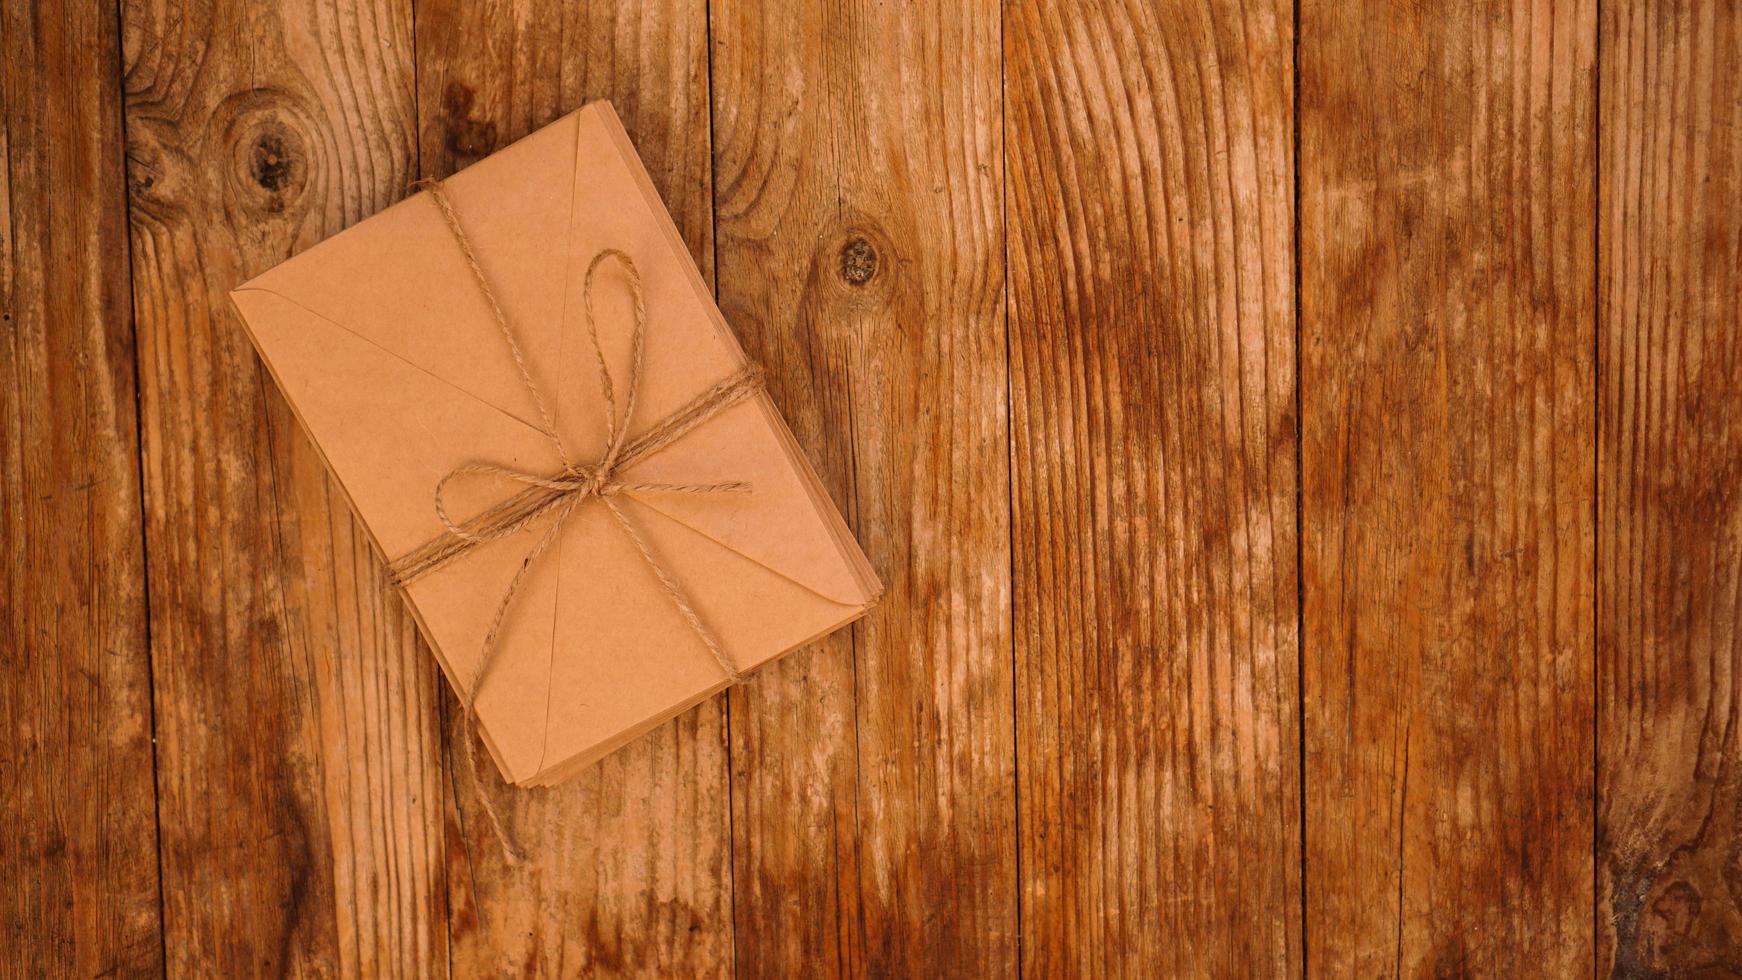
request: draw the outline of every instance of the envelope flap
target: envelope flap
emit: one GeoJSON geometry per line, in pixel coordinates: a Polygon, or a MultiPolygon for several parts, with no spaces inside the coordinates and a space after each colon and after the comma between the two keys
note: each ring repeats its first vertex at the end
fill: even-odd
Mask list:
{"type": "MultiPolygon", "coordinates": [[[[493,406],[276,293],[250,289],[231,296],[265,364],[384,553],[391,560],[443,532],[434,510],[433,487],[455,467],[484,458],[503,466],[540,471],[554,466],[553,452],[545,436],[493,406]]],[[[478,481],[472,486],[456,484],[449,501],[457,515],[475,513],[503,490],[478,481]]]]}
{"type": "Polygon", "coordinates": [[[642,505],[834,602],[849,606],[862,605],[874,598],[874,590],[861,578],[811,493],[797,461],[788,452],[774,426],[781,424],[763,397],[740,403],[655,455],[625,470],[625,481],[706,483],[740,481],[750,484],[749,492],[728,494],[632,493],[642,505]]]}
{"type": "MultiPolygon", "coordinates": [[[[538,424],[540,417],[462,252],[429,192],[417,193],[239,287],[239,291],[266,290],[293,301],[482,400],[529,423],[538,424]]],[[[567,244],[575,167],[574,116],[570,115],[448,179],[443,186],[521,346],[534,381],[547,393],[556,383],[556,359],[562,333],[567,244]]]]}
{"type": "MultiPolygon", "coordinates": [[[[553,641],[564,654],[549,671],[549,740],[536,782],[559,778],[572,759],[584,760],[646,726],[648,720],[691,704],[726,685],[726,677],[689,626],[681,618],[621,529],[605,514],[595,509],[576,523],[562,558],[565,614],[559,616],[553,641]],[[602,561],[614,570],[608,577],[595,574],[602,561]]],[[[736,553],[699,539],[695,533],[629,500],[623,509],[669,572],[684,583],[711,583],[712,588],[690,590],[690,598],[739,670],[752,671],[781,654],[854,618],[864,608],[838,605],[736,553]]]]}

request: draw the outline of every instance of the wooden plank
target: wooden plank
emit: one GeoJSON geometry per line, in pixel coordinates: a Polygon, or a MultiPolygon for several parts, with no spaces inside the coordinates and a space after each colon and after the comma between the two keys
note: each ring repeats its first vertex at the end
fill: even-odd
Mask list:
{"type": "Polygon", "coordinates": [[[1592,972],[1594,426],[1595,0],[1440,5],[1308,0],[1300,18],[1300,233],[1307,973],[1366,976],[1577,976],[1592,972]]]}
{"type": "Polygon", "coordinates": [[[125,86],[159,764],[168,972],[178,975],[418,975],[443,972],[446,958],[437,672],[404,609],[384,584],[380,564],[228,309],[225,294],[233,285],[401,197],[415,173],[410,11],[404,0],[188,5],[133,0],[124,6],[125,86]]]}
{"type": "MultiPolygon", "coordinates": [[[[454,975],[653,975],[695,977],[720,974],[730,967],[732,936],[724,699],[715,699],[627,747],[560,787],[538,791],[512,790],[489,772],[484,782],[529,859],[511,868],[478,813],[473,784],[462,760],[453,780],[458,806],[449,813],[454,975]]],[[[705,275],[712,267],[712,206],[705,6],[700,0],[576,4],[545,0],[420,0],[417,6],[418,85],[423,172],[444,176],[594,98],[611,98],[705,275]]],[[[463,738],[456,706],[449,697],[449,740],[463,738]]]]}
{"type": "Polygon", "coordinates": [[[1292,7],[1287,3],[1022,3],[1009,7],[1005,38],[1011,294],[1011,346],[1024,973],[1039,976],[1287,976],[1300,974],[1292,133],[1292,7]]]}
{"type": "Polygon", "coordinates": [[[889,589],[867,621],[764,670],[732,694],[730,715],[737,968],[746,975],[997,976],[1015,972],[1016,918],[1003,293],[998,5],[992,2],[822,5],[723,0],[711,6],[719,295],[747,348],[770,372],[770,388],[889,589]]]}
{"type": "Polygon", "coordinates": [[[1735,411],[1742,389],[1742,6],[1706,0],[1695,3],[1604,3],[1601,27],[1599,314],[1598,610],[1599,800],[1599,975],[1619,977],[1714,977],[1742,975],[1742,903],[1738,897],[1738,843],[1742,836],[1742,591],[1742,425],[1735,411]]]}
{"type": "Polygon", "coordinates": [[[19,976],[149,975],[162,969],[152,766],[151,715],[131,316],[129,306],[117,35],[114,14],[94,4],[45,1],[0,5],[0,379],[0,645],[6,680],[0,687],[0,906],[0,974],[19,976]]]}

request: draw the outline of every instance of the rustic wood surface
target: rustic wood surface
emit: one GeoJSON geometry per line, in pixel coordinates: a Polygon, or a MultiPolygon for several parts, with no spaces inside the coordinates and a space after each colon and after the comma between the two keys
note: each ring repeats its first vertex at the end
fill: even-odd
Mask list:
{"type": "Polygon", "coordinates": [[[1018,950],[1010,649],[1008,491],[997,7],[994,3],[794,5],[718,0],[712,6],[716,211],[720,303],[751,355],[768,369],[774,395],[886,583],[884,599],[865,621],[767,670],[732,694],[733,854],[739,970],[750,976],[803,976],[821,969],[852,975],[998,976],[1013,973],[1018,950]]]}
{"type": "Polygon", "coordinates": [[[156,766],[166,965],[174,975],[415,974],[432,971],[448,958],[438,673],[336,488],[234,321],[225,295],[237,283],[396,200],[416,173],[410,5],[400,0],[336,5],[311,1],[278,5],[127,2],[121,9],[132,261],[157,749],[156,766]]]}
{"type": "Polygon", "coordinates": [[[1006,136],[1009,158],[1011,388],[1023,962],[1029,976],[1286,976],[1300,973],[1299,759],[1294,356],[1292,9],[1286,4],[1204,4],[1184,0],[1154,5],[1051,2],[1013,5],[1006,15],[1006,136]]]}
{"type": "Polygon", "coordinates": [[[0,6],[0,342],[0,664],[0,967],[7,976],[146,975],[161,970],[162,949],[152,776],[152,729],[132,335],[129,313],[126,199],[118,75],[120,58],[114,13],[73,2],[0,6]]]}
{"type": "Polygon", "coordinates": [[[1306,0],[1300,22],[1300,277],[1306,972],[1334,976],[1583,976],[1592,973],[1594,428],[1595,2],[1427,4],[1306,0]]]}
{"type": "Polygon", "coordinates": [[[1680,5],[1604,6],[1600,23],[1601,78],[1598,234],[1598,731],[1597,944],[1599,971],[1612,976],[1730,977],[1742,975],[1742,419],[1742,321],[1736,309],[1742,285],[1742,5],[1704,2],[1680,5]]]}
{"type": "Polygon", "coordinates": [[[1254,0],[872,2],[459,0],[16,0],[0,5],[0,811],[0,976],[1477,976],[1742,977],[1742,6],[1727,0],[1484,0],[1471,4],[1254,0]],[[870,618],[781,661],[554,790],[519,792],[465,766],[455,703],[360,529],[227,309],[229,287],[589,100],[615,103],[698,262],[889,590],[870,618]],[[479,818],[479,792],[503,808],[529,859],[510,867],[479,818]]]}

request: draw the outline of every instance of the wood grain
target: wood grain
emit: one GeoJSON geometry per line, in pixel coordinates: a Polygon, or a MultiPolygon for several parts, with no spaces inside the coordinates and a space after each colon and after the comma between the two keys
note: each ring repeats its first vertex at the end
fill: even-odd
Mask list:
{"type": "Polygon", "coordinates": [[[1742,64],[1742,8],[1729,2],[1604,4],[1601,28],[1599,315],[1598,611],[1599,783],[1599,974],[1617,977],[1742,977],[1742,592],[1742,425],[1735,410],[1742,393],[1742,64]]]}
{"type": "Polygon", "coordinates": [[[1432,5],[1307,1],[1300,16],[1300,200],[1307,973],[1367,976],[1578,976],[1592,972],[1594,424],[1595,4],[1590,0],[1432,5]]]}
{"type": "Polygon", "coordinates": [[[887,586],[881,605],[862,623],[765,669],[731,694],[736,968],[744,975],[1000,976],[1016,970],[1016,913],[1003,293],[998,6],[991,2],[809,5],[723,0],[711,4],[718,276],[721,304],[754,358],[768,368],[773,394],[887,586]]]}
{"type": "Polygon", "coordinates": [[[1726,0],[1484,0],[1470,4],[1258,0],[784,4],[766,0],[253,0],[247,3],[0,2],[0,777],[0,976],[610,976],[1742,976],[1742,184],[1742,10],[1726,0]],[[612,98],[728,315],[890,589],[872,618],[785,660],[554,790],[515,791],[484,775],[532,860],[509,868],[479,817],[452,699],[360,529],[228,310],[228,288],[403,196],[414,176],[447,174],[593,98],[612,98]]]}
{"type": "Polygon", "coordinates": [[[230,287],[402,196],[414,173],[410,8],[400,1],[207,5],[131,0],[122,8],[131,218],[158,747],[166,941],[169,973],[180,975],[421,975],[444,972],[446,943],[436,670],[405,611],[384,585],[378,559],[227,308],[230,287]]]}
{"type": "Polygon", "coordinates": [[[1036,976],[1287,976],[1300,974],[1292,144],[1292,8],[1286,3],[1021,3],[1009,6],[1005,42],[1010,241],[1013,453],[1024,973],[1036,976]]]}
{"type": "MultiPolygon", "coordinates": [[[[457,806],[450,810],[449,845],[455,976],[479,976],[507,970],[538,976],[708,976],[729,970],[732,945],[730,849],[724,699],[716,698],[632,744],[558,788],[531,791],[506,788],[488,771],[485,784],[528,852],[528,862],[508,868],[479,812],[463,756],[455,752],[457,806]]],[[[575,4],[541,0],[421,0],[417,9],[419,123],[423,173],[444,176],[591,100],[611,99],[705,276],[712,269],[712,198],[705,6],[698,0],[575,4]]],[[[450,741],[464,736],[449,696],[450,741]]]]}
{"type": "Polygon", "coordinates": [[[0,543],[0,826],[0,976],[147,975],[161,970],[146,608],[118,87],[119,44],[113,14],[95,5],[46,1],[0,5],[0,543]]]}

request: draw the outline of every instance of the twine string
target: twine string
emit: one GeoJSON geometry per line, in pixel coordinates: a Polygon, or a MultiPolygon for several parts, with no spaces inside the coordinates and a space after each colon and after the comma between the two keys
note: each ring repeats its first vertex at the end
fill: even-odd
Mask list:
{"type": "Polygon", "coordinates": [[[551,443],[562,465],[556,473],[536,473],[490,463],[462,464],[441,477],[433,491],[434,510],[446,532],[389,564],[389,575],[396,584],[405,585],[460,558],[485,543],[512,536],[547,518],[548,526],[522,560],[498,602],[481,645],[480,657],[461,696],[468,763],[483,810],[510,863],[517,863],[522,857],[479,779],[474,732],[477,696],[492,663],[499,632],[528,572],[550,548],[573,513],[590,498],[600,501],[634,546],[680,616],[712,656],[730,683],[740,681],[742,675],[696,610],[684,588],[653,550],[640,530],[614,498],[624,492],[712,494],[748,492],[745,482],[685,483],[623,481],[619,472],[658,451],[761,388],[760,372],[748,366],[697,396],[632,441],[628,438],[644,370],[646,307],[639,269],[631,257],[615,248],[601,250],[590,261],[582,289],[585,320],[606,406],[606,448],[597,462],[574,463],[558,432],[550,404],[534,380],[518,340],[441,181],[429,178],[414,185],[428,189],[491,311],[492,319],[538,412],[543,433],[551,443]],[[594,301],[595,279],[606,262],[615,262],[621,269],[634,304],[630,368],[619,418],[615,382],[598,334],[594,301]],[[464,521],[453,520],[445,496],[449,483],[467,476],[521,484],[524,489],[464,521]]]}

